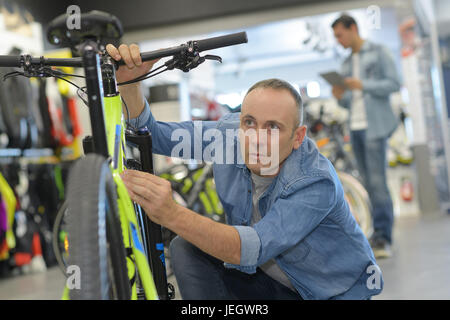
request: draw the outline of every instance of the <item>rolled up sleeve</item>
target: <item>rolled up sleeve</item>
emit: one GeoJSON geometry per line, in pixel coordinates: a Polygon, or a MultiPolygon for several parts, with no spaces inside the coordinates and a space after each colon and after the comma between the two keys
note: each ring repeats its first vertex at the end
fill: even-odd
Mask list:
{"type": "Polygon", "coordinates": [[[233,226],[238,232],[240,237],[241,247],[241,256],[239,265],[227,263],[224,263],[225,267],[237,269],[243,272],[250,273],[256,273],[257,262],[260,254],[261,244],[260,239],[256,231],[253,227],[247,226],[233,226]]]}
{"type": "Polygon", "coordinates": [[[141,128],[147,124],[150,118],[151,114],[148,102],[145,99],[144,102],[144,108],[140,115],[138,116],[139,117],[133,118],[128,121],[132,127],[139,128],[141,128]]]}
{"type": "Polygon", "coordinates": [[[335,200],[335,186],[330,180],[317,177],[314,182],[305,183],[304,181],[298,183],[302,186],[291,186],[296,191],[285,198],[281,198],[277,200],[263,218],[253,226],[234,226],[237,230],[239,234],[241,242],[241,259],[239,265],[224,263],[225,267],[229,268],[233,268],[246,273],[255,273],[258,266],[263,264],[282,253],[286,250],[296,245],[320,224],[320,223],[327,215],[332,204],[335,200]]]}

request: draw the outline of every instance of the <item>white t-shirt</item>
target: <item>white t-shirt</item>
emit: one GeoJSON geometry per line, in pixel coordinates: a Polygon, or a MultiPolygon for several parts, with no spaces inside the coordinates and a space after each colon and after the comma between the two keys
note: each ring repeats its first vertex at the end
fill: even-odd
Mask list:
{"type": "MultiPolygon", "coordinates": [[[[352,90],[351,116],[350,123],[350,128],[352,131],[357,130],[365,130],[368,126],[364,101],[363,94],[362,90],[352,90]]],[[[360,77],[360,54],[355,52],[352,56],[353,72],[352,77],[359,79],[360,77]]]]}

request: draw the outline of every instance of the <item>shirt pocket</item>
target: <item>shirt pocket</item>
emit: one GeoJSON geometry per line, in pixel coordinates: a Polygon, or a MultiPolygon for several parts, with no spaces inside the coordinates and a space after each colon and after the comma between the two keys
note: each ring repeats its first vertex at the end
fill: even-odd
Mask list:
{"type": "Polygon", "coordinates": [[[376,79],[380,78],[380,62],[377,58],[377,55],[376,55],[372,53],[368,53],[361,62],[362,65],[361,68],[363,70],[363,74],[361,75],[363,79],[376,79]]]}
{"type": "Polygon", "coordinates": [[[281,258],[287,263],[299,263],[304,261],[309,254],[311,249],[311,248],[307,241],[303,240],[301,242],[289,249],[288,249],[281,254],[281,258]]]}

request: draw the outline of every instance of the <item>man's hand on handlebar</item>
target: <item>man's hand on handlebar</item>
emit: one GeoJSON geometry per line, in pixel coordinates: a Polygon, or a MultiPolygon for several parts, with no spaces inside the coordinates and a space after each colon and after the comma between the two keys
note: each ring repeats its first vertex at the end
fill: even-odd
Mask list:
{"type": "Polygon", "coordinates": [[[145,74],[151,70],[153,66],[159,59],[143,62],[141,58],[139,46],[135,44],[128,45],[122,44],[117,49],[113,44],[109,44],[105,47],[108,53],[114,60],[119,61],[123,59],[125,66],[121,66],[116,72],[116,78],[118,83],[119,83],[135,79],[136,78],[145,74]]]}
{"type": "Polygon", "coordinates": [[[339,100],[342,99],[343,96],[346,90],[344,87],[338,86],[333,86],[332,89],[332,93],[335,98],[339,100]]]}

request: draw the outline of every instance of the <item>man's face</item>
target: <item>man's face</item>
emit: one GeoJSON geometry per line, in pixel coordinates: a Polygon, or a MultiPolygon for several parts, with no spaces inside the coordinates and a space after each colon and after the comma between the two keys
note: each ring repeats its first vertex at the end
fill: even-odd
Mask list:
{"type": "Polygon", "coordinates": [[[354,26],[353,24],[350,28],[345,28],[345,27],[342,23],[338,23],[333,29],[334,33],[334,35],[339,44],[342,45],[345,49],[349,48],[352,44],[357,33],[355,24],[354,26]]]}
{"type": "Polygon", "coordinates": [[[269,176],[278,174],[279,168],[282,163],[291,153],[293,149],[298,149],[303,141],[306,131],[306,126],[296,127],[296,122],[298,111],[295,101],[288,90],[283,89],[261,88],[256,88],[247,94],[242,104],[242,109],[240,119],[240,125],[241,133],[240,137],[242,152],[245,163],[251,172],[256,174],[269,176]]]}

